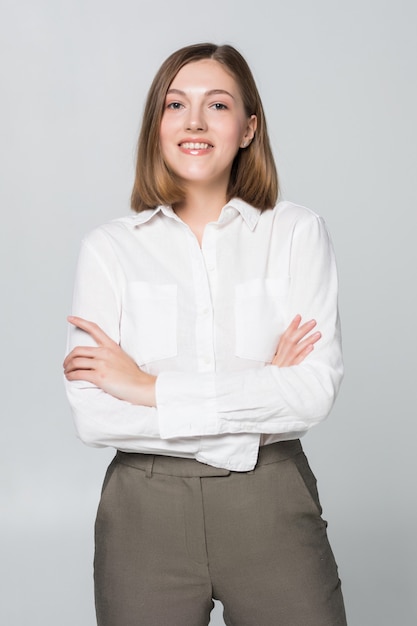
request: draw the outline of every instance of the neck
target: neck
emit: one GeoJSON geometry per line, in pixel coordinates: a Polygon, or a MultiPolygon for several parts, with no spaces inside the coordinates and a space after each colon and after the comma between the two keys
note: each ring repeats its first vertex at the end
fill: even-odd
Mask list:
{"type": "Polygon", "coordinates": [[[224,188],[220,189],[205,187],[204,189],[193,187],[187,189],[186,197],[184,201],[175,205],[174,209],[177,214],[191,229],[197,237],[201,245],[202,236],[206,225],[211,222],[217,221],[221,211],[226,202],[226,193],[224,188]]]}

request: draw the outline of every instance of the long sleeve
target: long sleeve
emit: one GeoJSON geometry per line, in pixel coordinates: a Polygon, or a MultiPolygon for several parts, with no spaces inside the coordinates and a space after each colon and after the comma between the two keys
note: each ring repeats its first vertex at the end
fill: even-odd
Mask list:
{"type": "Polygon", "coordinates": [[[315,318],[322,336],[311,355],[300,365],[284,368],[268,365],[262,368],[233,372],[217,372],[200,374],[173,372],[164,372],[158,377],[157,386],[158,414],[161,436],[165,438],[176,436],[209,435],[224,433],[297,433],[304,432],[327,416],[332,406],[343,375],[340,332],[337,302],[337,274],[332,246],[325,226],[322,220],[313,214],[296,225],[292,234],[291,250],[289,264],[289,286],[286,309],[288,322],[295,314],[300,313],[304,320],[315,318]]]}
{"type": "MultiPolygon", "coordinates": [[[[68,399],[72,409],[77,435],[86,444],[95,447],[113,446],[126,451],[145,451],[163,453],[171,449],[173,444],[161,440],[156,408],[134,405],[111,396],[90,383],[81,381],[70,382],[64,379],[68,399]]],[[[124,280],[120,265],[102,233],[96,231],[81,245],[76,274],[72,310],[73,314],[95,322],[115,341],[120,342],[120,328],[122,295],[124,280]],[[105,262],[100,252],[105,249],[105,262]]],[[[67,353],[76,346],[97,345],[88,334],[69,324],[67,346],[67,353]]],[[[185,455],[194,453],[197,447],[196,442],[189,440],[177,442],[185,455]]]]}

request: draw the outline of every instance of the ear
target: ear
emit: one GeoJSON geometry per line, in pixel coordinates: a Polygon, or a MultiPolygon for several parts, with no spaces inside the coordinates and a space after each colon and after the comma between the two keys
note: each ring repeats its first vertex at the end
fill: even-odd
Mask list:
{"type": "Polygon", "coordinates": [[[244,148],[248,147],[252,140],[255,134],[257,126],[257,119],[256,115],[251,115],[248,119],[246,129],[239,148],[244,148]]]}

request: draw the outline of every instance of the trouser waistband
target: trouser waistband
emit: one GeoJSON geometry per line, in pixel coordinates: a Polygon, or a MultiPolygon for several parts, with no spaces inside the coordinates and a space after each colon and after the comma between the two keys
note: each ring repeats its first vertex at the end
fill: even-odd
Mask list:
{"type": "MultiPolygon", "coordinates": [[[[161,455],[155,455],[139,453],[129,453],[118,451],[116,455],[116,462],[142,470],[149,476],[153,473],[162,474],[180,477],[196,477],[227,476],[234,473],[226,469],[218,468],[204,464],[194,459],[190,459],[178,457],[161,455]]],[[[297,455],[303,450],[299,439],[294,440],[284,441],[260,447],[256,468],[261,466],[279,462],[297,455]]],[[[237,472],[241,474],[246,472],[237,472]]]]}

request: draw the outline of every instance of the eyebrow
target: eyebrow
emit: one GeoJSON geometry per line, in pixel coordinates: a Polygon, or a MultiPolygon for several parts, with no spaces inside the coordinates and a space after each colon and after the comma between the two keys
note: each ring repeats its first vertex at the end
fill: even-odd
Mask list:
{"type": "MultiPolygon", "coordinates": [[[[226,90],[220,89],[213,89],[208,91],[203,95],[207,96],[216,95],[227,95],[231,97],[232,99],[236,99],[235,98],[231,93],[226,90]]],[[[183,91],[178,89],[170,89],[167,91],[167,95],[172,94],[176,94],[184,96],[187,94],[183,91]]]]}

